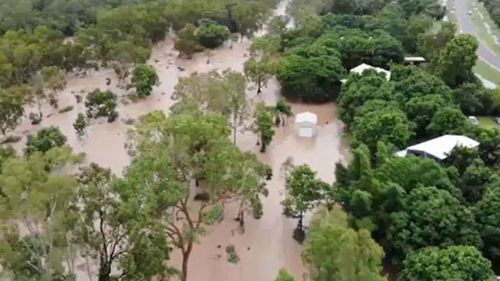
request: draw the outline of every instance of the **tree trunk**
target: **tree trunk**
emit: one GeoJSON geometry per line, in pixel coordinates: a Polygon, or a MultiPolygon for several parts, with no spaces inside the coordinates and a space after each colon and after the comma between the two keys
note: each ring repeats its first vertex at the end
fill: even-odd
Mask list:
{"type": "Polygon", "coordinates": [[[298,229],[302,230],[303,228],[303,215],[301,211],[299,217],[299,218],[297,226],[298,229]]]}
{"type": "Polygon", "coordinates": [[[244,211],[242,209],[240,212],[240,217],[239,221],[240,227],[244,227],[245,223],[244,215],[244,211]]]}
{"type": "Polygon", "coordinates": [[[236,114],[234,114],[233,119],[233,144],[236,144],[237,128],[236,121],[237,123],[237,118],[236,114]]]}
{"type": "Polygon", "coordinates": [[[41,100],[38,100],[38,106],[39,116],[39,120],[42,120],[43,116],[42,109],[41,110],[42,105],[41,100]]]}
{"type": "Polygon", "coordinates": [[[184,252],[183,250],[182,261],[182,272],[181,281],[187,281],[188,265],[189,258],[192,250],[193,244],[193,242],[189,242],[189,244],[186,250],[184,252]]]}
{"type": "Polygon", "coordinates": [[[240,204],[237,217],[236,220],[239,221],[240,227],[243,227],[245,222],[244,221],[244,205],[245,201],[243,199],[240,203],[240,204]]]}
{"type": "Polygon", "coordinates": [[[259,95],[262,91],[262,84],[261,80],[262,80],[260,76],[258,78],[257,84],[258,88],[257,91],[257,95],[259,95]]]}
{"type": "Polygon", "coordinates": [[[111,265],[107,262],[101,262],[99,269],[98,281],[111,281],[110,272],[111,274],[111,265]]]}

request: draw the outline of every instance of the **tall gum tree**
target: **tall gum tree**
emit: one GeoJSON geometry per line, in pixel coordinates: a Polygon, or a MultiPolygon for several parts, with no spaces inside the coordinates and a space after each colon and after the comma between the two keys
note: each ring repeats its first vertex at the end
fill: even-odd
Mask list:
{"type": "Polygon", "coordinates": [[[151,215],[160,220],[167,239],[175,248],[179,249],[182,255],[181,280],[186,281],[188,277],[188,264],[193,248],[201,236],[207,232],[206,227],[221,220],[225,205],[235,198],[246,198],[250,200],[259,200],[259,195],[262,191],[263,178],[260,170],[261,168],[254,158],[245,158],[236,146],[232,144],[229,137],[230,131],[227,120],[222,114],[195,112],[190,113],[182,112],[174,113],[167,118],[163,112],[155,111],[140,118],[133,134],[138,150],[138,156],[126,171],[125,176],[127,198],[141,202],[149,211],[151,215]],[[200,202],[192,202],[196,195],[202,193],[206,196],[200,196],[200,202]],[[242,157],[251,163],[242,166],[242,157]]]}

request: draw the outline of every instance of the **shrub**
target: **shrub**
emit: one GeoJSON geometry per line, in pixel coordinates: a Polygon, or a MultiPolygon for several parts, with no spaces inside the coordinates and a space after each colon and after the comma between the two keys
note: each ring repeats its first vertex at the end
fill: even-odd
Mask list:
{"type": "Polygon", "coordinates": [[[85,106],[87,109],[87,117],[92,118],[107,117],[108,122],[113,122],[118,116],[118,112],[116,111],[117,101],[116,103],[117,97],[110,91],[101,91],[97,89],[92,92],[88,94],[86,99],[85,106]]]}
{"type": "Polygon", "coordinates": [[[213,49],[221,45],[228,39],[230,34],[228,29],[224,26],[213,22],[208,22],[201,25],[198,29],[196,34],[199,42],[204,47],[213,49]]]}

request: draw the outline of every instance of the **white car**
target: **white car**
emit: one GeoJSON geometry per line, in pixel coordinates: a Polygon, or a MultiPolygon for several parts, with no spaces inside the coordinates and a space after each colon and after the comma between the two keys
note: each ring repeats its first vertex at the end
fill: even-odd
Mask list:
{"type": "Polygon", "coordinates": [[[474,116],[469,116],[468,118],[471,123],[475,126],[477,126],[479,124],[478,119],[474,116]]]}
{"type": "Polygon", "coordinates": [[[469,10],[468,13],[468,15],[472,15],[472,11],[469,10]]]}

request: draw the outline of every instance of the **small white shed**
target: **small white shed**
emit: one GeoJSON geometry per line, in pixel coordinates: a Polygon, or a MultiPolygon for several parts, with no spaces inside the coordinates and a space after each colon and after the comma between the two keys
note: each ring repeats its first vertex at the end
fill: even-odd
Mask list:
{"type": "Polygon", "coordinates": [[[391,72],[382,68],[378,67],[376,67],[363,63],[351,69],[350,72],[351,74],[354,73],[361,75],[367,70],[373,70],[384,75],[388,81],[389,79],[390,81],[391,73],[391,72]]]}
{"type": "Polygon", "coordinates": [[[310,138],[316,135],[317,129],[317,115],[313,113],[309,112],[304,112],[297,114],[295,118],[295,123],[297,128],[297,132],[300,137],[308,137],[310,138]]]}

